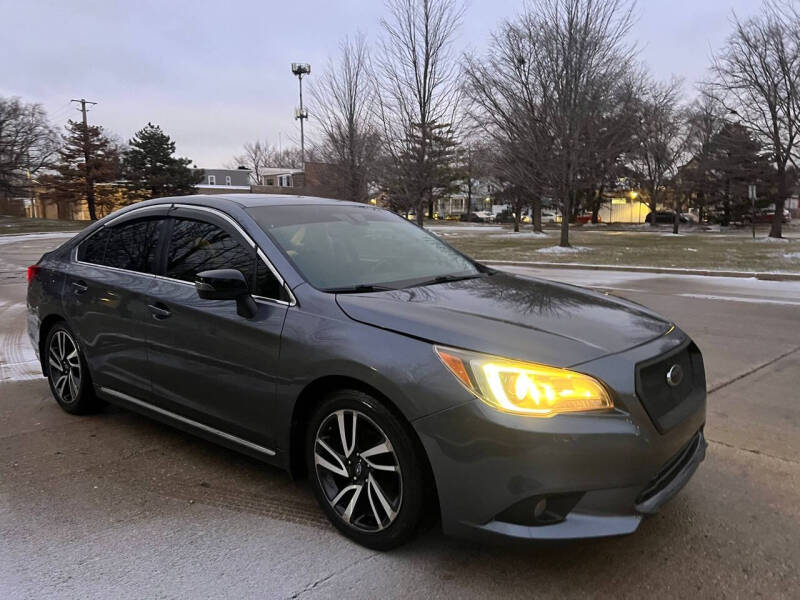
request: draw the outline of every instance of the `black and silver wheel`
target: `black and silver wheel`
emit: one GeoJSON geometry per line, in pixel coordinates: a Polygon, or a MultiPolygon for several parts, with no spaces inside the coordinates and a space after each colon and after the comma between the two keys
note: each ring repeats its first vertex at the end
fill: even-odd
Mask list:
{"type": "Polygon", "coordinates": [[[75,414],[83,414],[97,410],[102,404],[94,395],[85,361],[81,354],[80,348],[68,327],[63,323],[58,323],[50,331],[47,338],[45,360],[46,370],[51,390],[56,400],[65,411],[75,414]]]}
{"type": "Polygon", "coordinates": [[[423,475],[413,441],[402,423],[376,399],[359,391],[347,390],[333,393],[317,410],[310,422],[307,439],[307,464],[314,491],[323,509],[335,526],[347,536],[368,547],[385,550],[402,544],[414,534],[420,519],[423,502],[423,475]]]}

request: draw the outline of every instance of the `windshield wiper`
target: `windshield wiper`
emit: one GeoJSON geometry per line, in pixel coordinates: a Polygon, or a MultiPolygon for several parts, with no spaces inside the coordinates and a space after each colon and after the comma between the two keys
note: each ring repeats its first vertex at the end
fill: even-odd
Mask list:
{"type": "Polygon", "coordinates": [[[396,288],[378,285],[366,284],[360,284],[358,285],[341,287],[337,288],[325,288],[321,291],[332,293],[346,294],[349,293],[365,293],[381,291],[387,291],[396,290],[396,288]]]}
{"type": "Polygon", "coordinates": [[[446,283],[477,278],[483,277],[485,273],[475,273],[477,274],[460,275],[454,274],[442,275],[414,284],[414,287],[423,286],[440,283],[446,283]]]}

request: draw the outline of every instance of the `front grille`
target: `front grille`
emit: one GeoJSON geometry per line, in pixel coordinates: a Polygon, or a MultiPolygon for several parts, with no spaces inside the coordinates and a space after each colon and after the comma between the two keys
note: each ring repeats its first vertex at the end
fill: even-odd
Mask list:
{"type": "Polygon", "coordinates": [[[640,504],[648,500],[660,492],[674,479],[676,475],[682,471],[692,458],[702,440],[702,431],[699,431],[690,441],[687,445],[682,448],[659,472],[647,485],[639,495],[636,500],[636,504],[640,504]]]}
{"type": "Polygon", "coordinates": [[[701,353],[694,343],[689,343],[665,355],[639,364],[636,369],[636,388],[637,394],[645,409],[659,431],[663,433],[679,423],[698,408],[705,401],[706,391],[705,371],[701,353]],[[669,385],[666,375],[675,364],[683,373],[683,379],[676,385],[669,385]]]}

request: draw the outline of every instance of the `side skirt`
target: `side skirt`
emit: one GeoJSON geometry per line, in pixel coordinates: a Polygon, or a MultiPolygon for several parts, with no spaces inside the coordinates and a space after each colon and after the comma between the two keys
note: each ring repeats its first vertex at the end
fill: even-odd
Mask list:
{"type": "Polygon", "coordinates": [[[129,395],[107,387],[99,387],[95,389],[100,396],[108,401],[149,417],[187,432],[277,466],[283,466],[278,457],[278,453],[274,450],[260,445],[154,405],[129,395]]]}

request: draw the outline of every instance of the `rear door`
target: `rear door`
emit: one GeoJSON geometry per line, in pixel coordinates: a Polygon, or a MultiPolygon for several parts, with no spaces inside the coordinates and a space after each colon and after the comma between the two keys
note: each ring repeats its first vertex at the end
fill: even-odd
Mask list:
{"type": "Polygon", "coordinates": [[[159,276],[149,292],[148,304],[159,309],[148,318],[147,343],[151,366],[153,402],[168,410],[267,447],[273,448],[272,421],[281,333],[288,305],[283,296],[283,287],[265,262],[259,257],[253,244],[239,227],[223,216],[198,209],[179,208],[171,213],[163,276],[159,276]],[[246,276],[258,305],[257,315],[250,319],[238,316],[235,302],[204,300],[198,297],[193,283],[198,272],[221,268],[238,269],[246,276]]]}
{"type": "Polygon", "coordinates": [[[160,207],[134,211],[100,229],[85,240],[76,248],[69,266],[63,295],[66,317],[84,351],[94,385],[143,399],[149,398],[150,386],[143,325],[150,316],[147,294],[154,283],[166,210],[160,207]]]}

